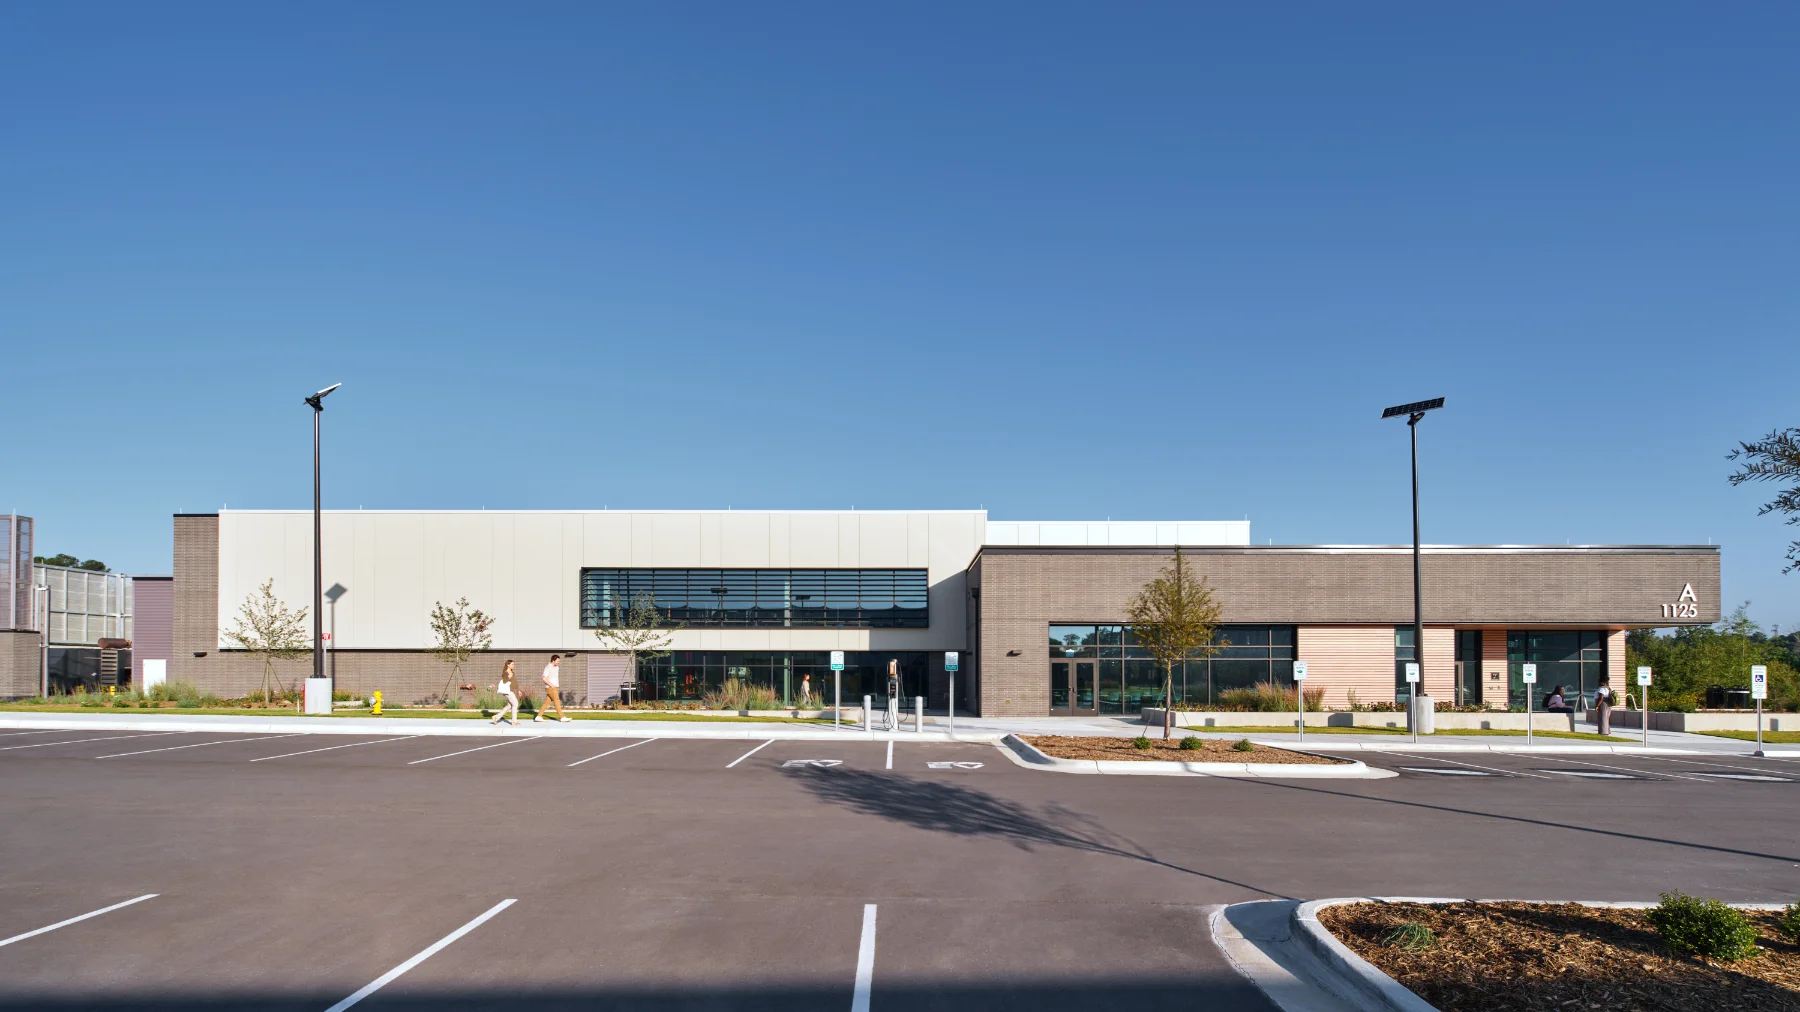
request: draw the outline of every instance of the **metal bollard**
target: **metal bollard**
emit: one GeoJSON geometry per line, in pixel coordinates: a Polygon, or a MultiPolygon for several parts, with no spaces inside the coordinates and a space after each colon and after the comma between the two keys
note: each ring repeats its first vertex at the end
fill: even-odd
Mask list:
{"type": "Polygon", "coordinates": [[[872,695],[865,695],[863,698],[863,720],[865,733],[869,734],[873,734],[873,722],[872,699],[872,695]]]}
{"type": "Polygon", "coordinates": [[[922,733],[924,729],[923,720],[923,713],[924,701],[923,697],[915,697],[915,733],[922,733]]]}

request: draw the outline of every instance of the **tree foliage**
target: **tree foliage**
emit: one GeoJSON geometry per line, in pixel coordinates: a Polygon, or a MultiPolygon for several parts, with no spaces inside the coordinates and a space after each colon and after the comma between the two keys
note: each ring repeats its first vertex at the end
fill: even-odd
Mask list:
{"type": "Polygon", "coordinates": [[[76,568],[99,572],[110,572],[109,568],[102,561],[91,559],[83,561],[74,556],[66,554],[59,554],[51,557],[35,556],[33,561],[39,564],[67,568],[76,568]]]}
{"type": "Polygon", "coordinates": [[[1126,608],[1133,637],[1163,668],[1165,674],[1164,709],[1164,739],[1171,737],[1172,667],[1189,659],[1209,656],[1221,648],[1217,636],[1221,608],[1203,578],[1197,578],[1187,566],[1183,555],[1178,547],[1171,563],[1140,590],[1126,608]]]}
{"type": "Polygon", "coordinates": [[[429,621],[436,640],[433,650],[438,659],[452,665],[452,673],[444,693],[444,699],[449,700],[454,687],[460,676],[460,670],[474,652],[487,650],[491,645],[493,619],[478,609],[472,608],[465,596],[449,606],[436,601],[429,621]]]}
{"type": "MultiPolygon", "coordinates": [[[[628,655],[631,679],[636,680],[639,662],[652,660],[668,655],[673,642],[672,627],[664,625],[662,612],[656,607],[653,594],[642,592],[633,596],[624,614],[615,620],[615,625],[597,627],[593,633],[607,651],[628,655]]],[[[618,599],[616,595],[612,600],[614,616],[619,616],[618,599]]]]}
{"type": "MultiPolygon", "coordinates": [[[[1627,672],[1634,671],[1637,666],[1650,666],[1654,672],[1651,701],[1653,709],[1693,711],[1704,705],[1706,690],[1714,684],[1729,689],[1749,689],[1750,666],[1760,664],[1768,667],[1769,692],[1766,708],[1786,712],[1800,711],[1800,658],[1791,651],[1800,638],[1766,634],[1747,616],[1747,602],[1716,625],[1681,629],[1665,637],[1647,629],[1627,633],[1627,672]]],[[[1625,687],[1635,691],[1634,683],[1625,687]]]]}
{"type": "Polygon", "coordinates": [[[306,626],[307,608],[289,609],[272,591],[273,582],[272,578],[246,597],[232,628],[223,634],[225,640],[263,659],[265,677],[263,691],[264,702],[271,702],[276,679],[273,662],[277,660],[292,660],[306,655],[309,647],[306,626]]]}
{"type": "MultiPolygon", "coordinates": [[[[1800,525],[1800,427],[1773,431],[1755,442],[1740,442],[1739,448],[1729,453],[1727,459],[1742,462],[1740,469],[1729,477],[1730,484],[1736,486],[1750,482],[1787,482],[1789,487],[1780,491],[1775,498],[1761,507],[1757,515],[1777,512],[1791,515],[1784,522],[1789,525],[1800,525]]],[[[1800,539],[1789,544],[1786,556],[1790,564],[1782,571],[1789,574],[1800,568],[1800,539]]]]}

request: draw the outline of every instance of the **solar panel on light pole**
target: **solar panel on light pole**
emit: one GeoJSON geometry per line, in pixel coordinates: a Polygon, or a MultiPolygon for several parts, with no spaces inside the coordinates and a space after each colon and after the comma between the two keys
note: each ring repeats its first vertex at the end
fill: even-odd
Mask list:
{"type": "Polygon", "coordinates": [[[1424,643],[1422,629],[1422,610],[1417,435],[1417,425],[1427,412],[1445,407],[1445,398],[1440,397],[1386,408],[1381,415],[1383,419],[1406,416],[1411,439],[1413,537],[1414,659],[1420,666],[1420,678],[1417,689],[1409,690],[1408,723],[1416,735],[1419,721],[1416,700],[1424,688],[1423,673],[1424,643]]]}

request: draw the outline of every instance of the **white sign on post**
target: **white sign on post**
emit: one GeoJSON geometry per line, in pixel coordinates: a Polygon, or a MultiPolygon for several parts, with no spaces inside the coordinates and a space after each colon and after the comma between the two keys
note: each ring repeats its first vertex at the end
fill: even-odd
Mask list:
{"type": "Polygon", "coordinates": [[[1307,661],[1294,661],[1293,677],[1295,681],[1304,681],[1307,677],[1307,661]]]}
{"type": "Polygon", "coordinates": [[[957,652],[945,652],[944,666],[946,671],[953,672],[959,670],[959,656],[957,652]]]}
{"type": "Polygon", "coordinates": [[[1537,667],[1535,663],[1526,663],[1522,665],[1522,681],[1526,684],[1535,684],[1537,679],[1537,667]]]}
{"type": "Polygon", "coordinates": [[[845,655],[843,650],[833,650],[831,654],[830,666],[832,671],[841,671],[845,669],[845,655]]]}
{"type": "Polygon", "coordinates": [[[1765,665],[1753,665],[1751,669],[1751,700],[1767,700],[1767,669],[1765,665]]]}
{"type": "Polygon", "coordinates": [[[1405,680],[1409,683],[1416,683],[1420,681],[1420,667],[1418,663],[1412,662],[1407,662],[1405,670],[1405,680]]]}
{"type": "Polygon", "coordinates": [[[1637,668],[1636,675],[1636,684],[1640,686],[1648,686],[1652,684],[1652,669],[1647,666],[1642,666],[1637,668]]]}

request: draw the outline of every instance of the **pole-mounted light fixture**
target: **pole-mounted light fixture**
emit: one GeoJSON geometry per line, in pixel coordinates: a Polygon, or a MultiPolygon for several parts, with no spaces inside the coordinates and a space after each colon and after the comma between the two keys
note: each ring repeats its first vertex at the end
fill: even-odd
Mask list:
{"type": "Polygon", "coordinates": [[[1417,689],[1409,688],[1408,723],[1416,737],[1418,724],[1422,722],[1417,714],[1416,698],[1421,694],[1424,687],[1420,537],[1417,438],[1417,425],[1427,412],[1445,407],[1445,397],[1430,399],[1386,408],[1381,415],[1383,419],[1406,416],[1411,438],[1412,478],[1414,619],[1413,624],[1415,661],[1419,666],[1420,678],[1417,689]]]}
{"type": "Polygon", "coordinates": [[[313,678],[326,678],[323,648],[323,607],[320,488],[320,418],[323,409],[322,400],[343,385],[336,383],[303,399],[314,410],[313,421],[314,448],[313,459],[314,494],[313,512],[314,516],[314,603],[312,612],[314,631],[313,662],[313,678]]]}

